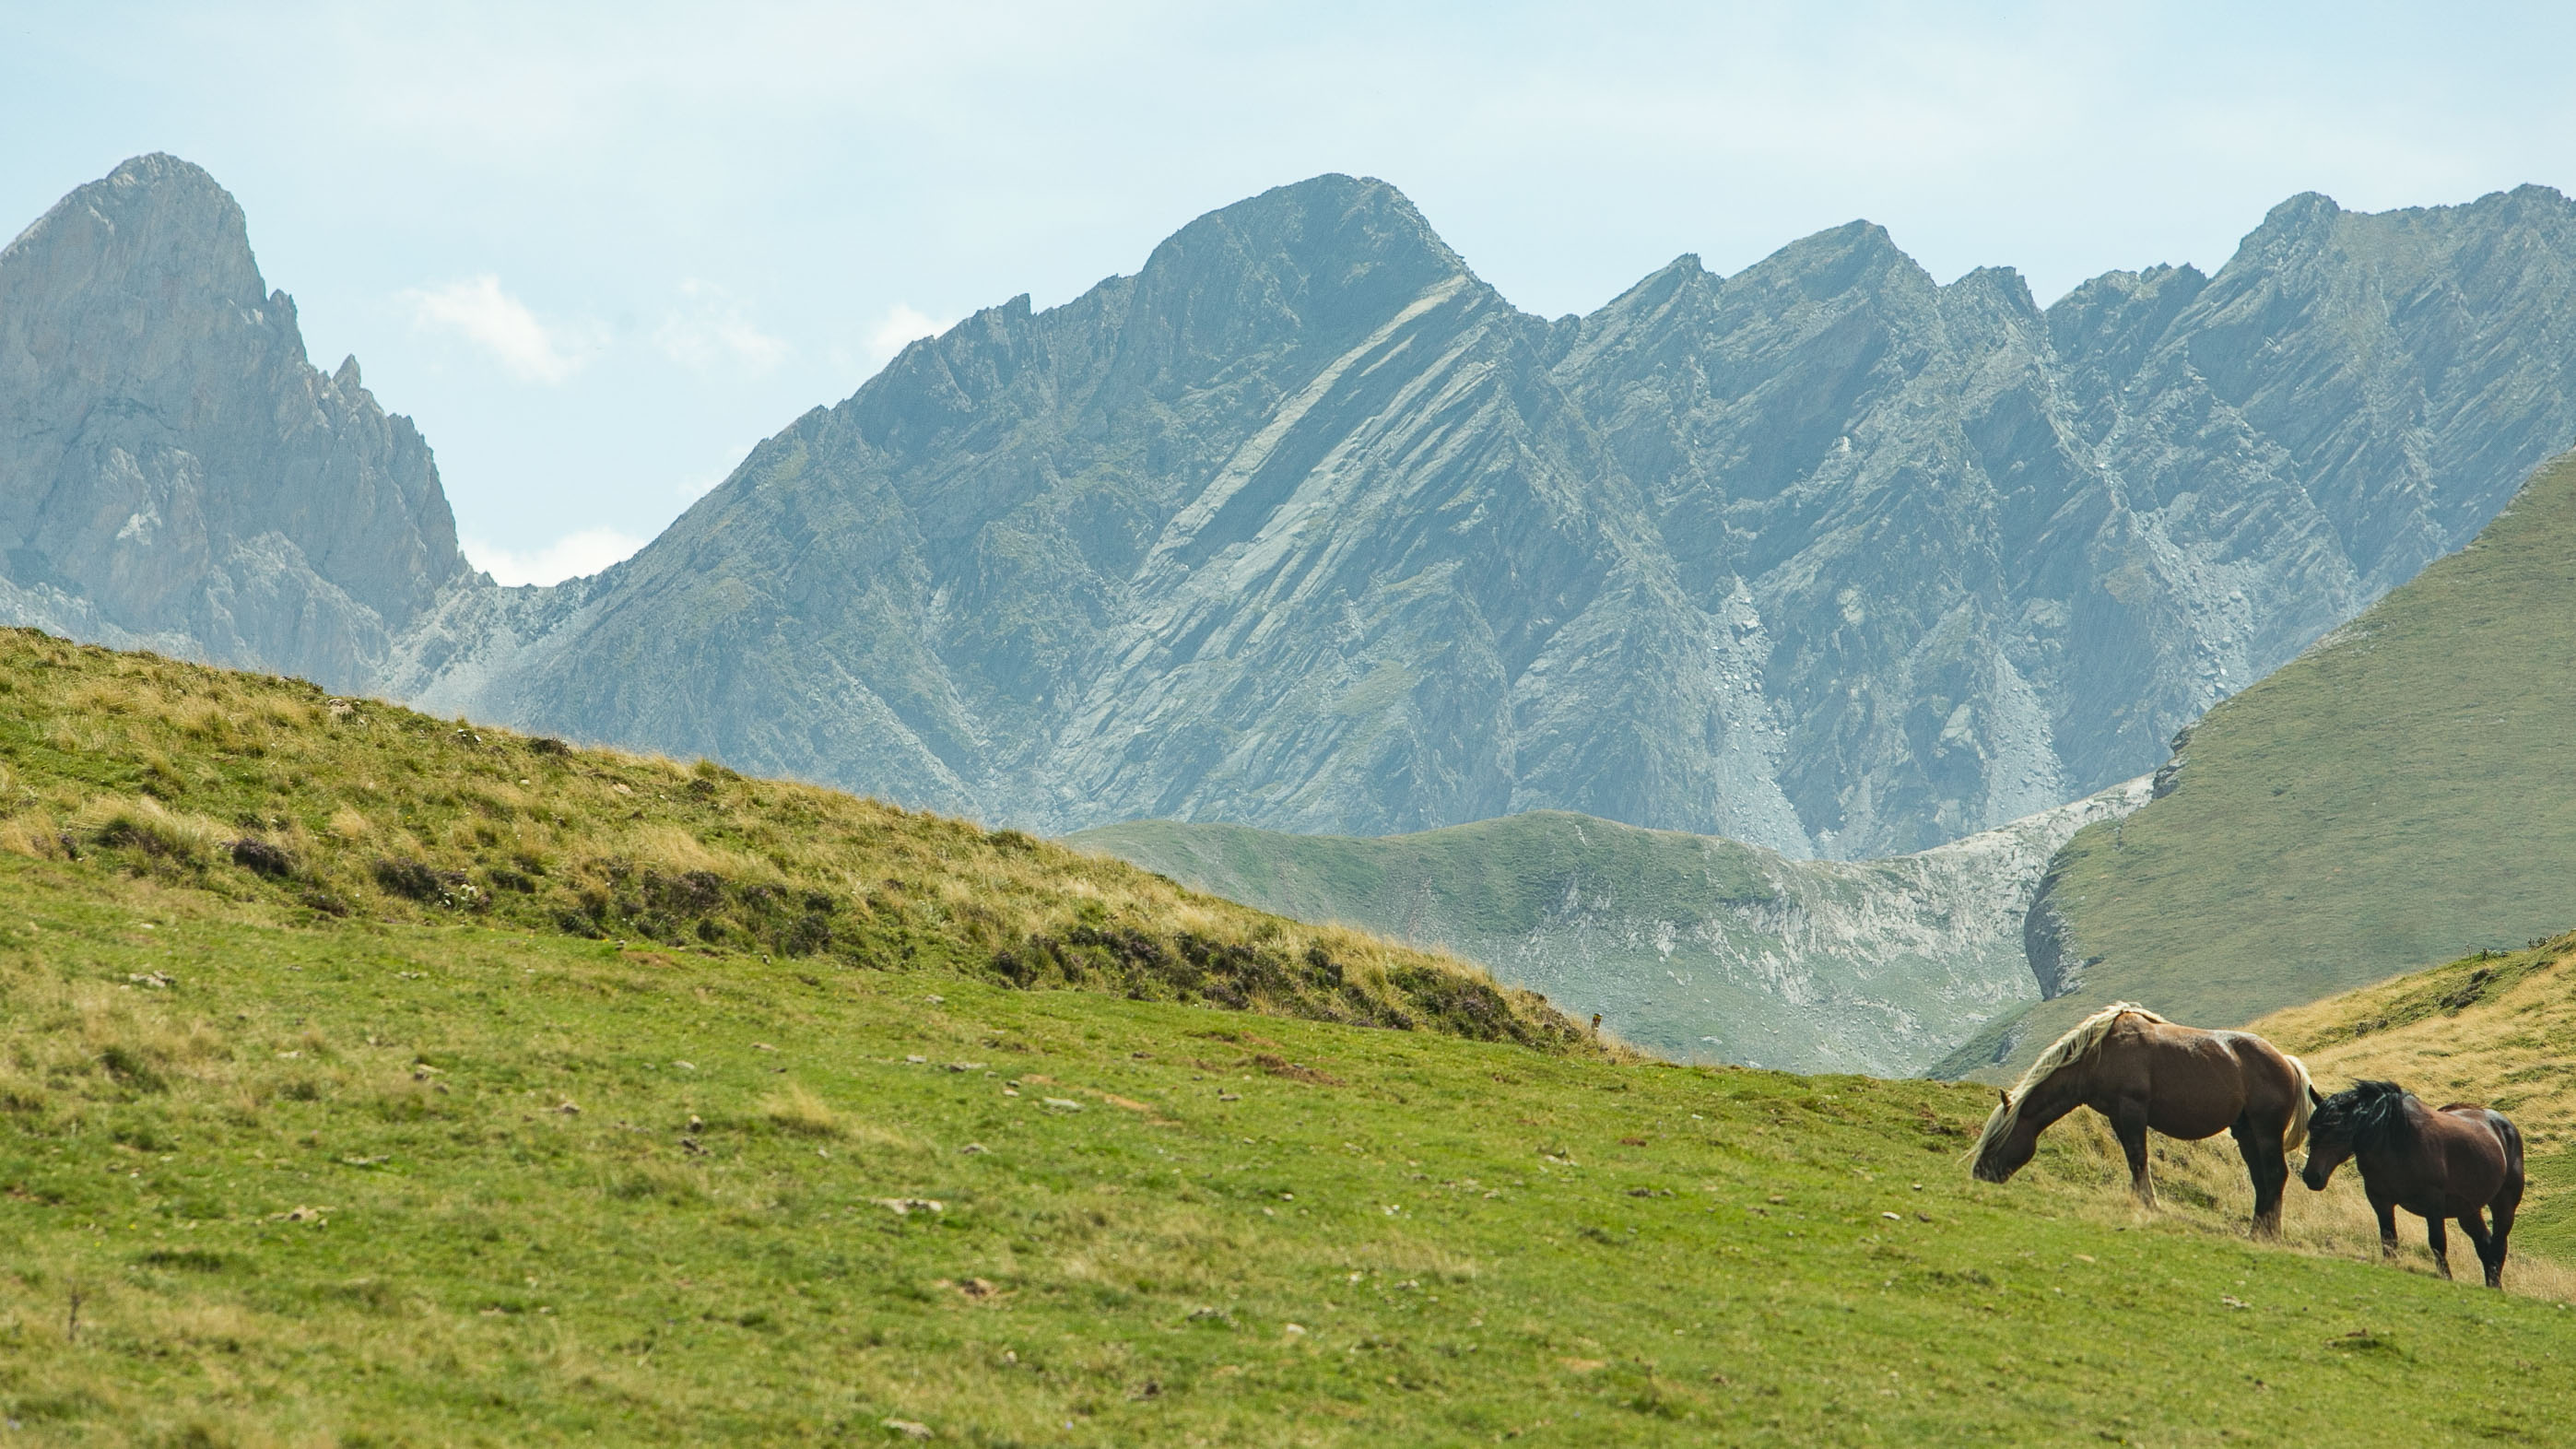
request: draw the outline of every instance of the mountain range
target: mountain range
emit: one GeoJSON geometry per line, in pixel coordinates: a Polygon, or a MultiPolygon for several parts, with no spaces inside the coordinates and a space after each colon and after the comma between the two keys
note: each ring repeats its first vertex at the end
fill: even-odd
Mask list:
{"type": "Polygon", "coordinates": [[[500,589],[463,560],[426,446],[361,387],[354,360],[327,376],[305,362],[287,297],[263,290],[239,209],[203,171],[153,155],[73,193],[0,254],[0,612],[81,637],[266,668],[564,734],[734,762],[1051,832],[1155,815],[1347,835],[1422,830],[1541,808],[1734,838],[1791,856],[1872,857],[1927,848],[2052,807],[2154,767],[2174,732],[2474,534],[2536,461],[2576,440],[2576,390],[2561,373],[2576,338],[2576,208],[2535,186],[2460,206],[2358,215],[2311,194],[2280,205],[2213,276],[2183,266],[2105,274],[2043,309],[2008,269],[1938,283],[1865,222],[1813,235],[1730,277],[1683,256],[1588,316],[1542,319],[1513,309],[1385,182],[1326,175],[1213,211],[1169,238],[1138,269],[1043,312],[1021,296],[908,348],[851,398],[797,418],[640,554],[598,576],[542,589],[500,589]]]}

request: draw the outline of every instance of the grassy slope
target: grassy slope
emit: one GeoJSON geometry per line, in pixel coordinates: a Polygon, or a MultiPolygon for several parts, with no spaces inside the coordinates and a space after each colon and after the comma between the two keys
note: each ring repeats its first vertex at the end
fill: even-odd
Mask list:
{"type": "Polygon", "coordinates": [[[0,1136],[0,1405],[63,1440],[531,1443],[577,1438],[783,1441],[918,1421],[961,1443],[1301,1443],[1628,1442],[1682,1432],[1748,1442],[2210,1441],[2290,1423],[2343,1444],[2542,1435],[2576,1409],[2576,1385],[2492,1367],[2576,1354],[2576,1313],[2356,1263],[2248,1247],[2211,1224],[2240,1201],[2133,1224],[2094,1140],[2062,1133],[2034,1174],[2001,1189],[1966,1183],[1955,1156],[1984,1099],[1964,1087],[1611,1063],[1486,1044],[1067,992],[1020,992],[935,969],[818,972],[461,926],[245,925],[223,902],[53,863],[3,860],[8,1130],[0,1136]]]}
{"type": "Polygon", "coordinates": [[[2033,1008],[2019,1027],[2022,1058],[2101,1002],[2127,997],[2196,1023],[2235,1023],[2481,947],[2519,947],[2576,916],[2576,610],[2576,460],[2549,464],[2469,549],[2440,561],[2303,657],[2213,710],[2191,733],[2178,789],[2117,826],[2081,832],[2060,856],[2050,896],[2071,924],[2070,960],[2099,955],[2076,992],[2033,1008]]]}
{"type": "MultiPolygon", "coordinates": [[[[1013,990],[928,902],[1032,852],[920,817],[858,817],[847,850],[917,845],[906,911],[877,906],[865,956],[590,939],[528,919],[383,895],[305,838],[307,882],[248,881],[185,858],[186,813],[109,847],[0,857],[0,1412],[55,1442],[370,1443],[882,1440],[893,1418],[963,1443],[1623,1443],[1688,1436],[1738,1442],[2209,1442],[2297,1431],[2341,1444],[2544,1437],[2576,1410],[2576,1385],[2496,1366],[2576,1354],[2576,1311],[2318,1254],[2250,1248],[2227,1230],[2244,1190],[2187,1154],[2164,1159],[2174,1213],[2140,1221],[2121,1205],[2100,1132],[2065,1129],[2013,1185],[1967,1183],[1956,1155],[1986,1104],[1975,1088],[1673,1066],[1091,992],[1013,990]],[[314,911],[294,892],[335,889],[345,915],[314,911]]],[[[458,788],[416,738],[422,771],[377,778],[370,841],[458,788]]],[[[809,832],[828,801],[748,781],[741,828],[809,832]]],[[[106,756],[154,726],[126,687],[127,711],[52,716],[106,756]]],[[[54,779],[20,753],[11,768],[22,844],[54,779]]],[[[579,876],[579,817],[567,816],[548,871],[579,876]]],[[[1076,890],[1081,878],[1025,887],[1028,912],[1076,890]]],[[[179,783],[214,755],[169,754],[179,783]]],[[[70,830],[93,847],[116,811],[70,830]]],[[[664,766],[576,756],[610,773],[664,766]]]]}

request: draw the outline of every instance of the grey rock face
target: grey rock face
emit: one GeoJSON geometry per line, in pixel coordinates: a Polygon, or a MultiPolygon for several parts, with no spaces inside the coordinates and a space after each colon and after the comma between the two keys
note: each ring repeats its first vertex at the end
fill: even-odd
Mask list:
{"type": "Polygon", "coordinates": [[[192,168],[150,157],[66,201],[0,262],[1,610],[97,638],[187,641],[208,657],[296,670],[560,733],[694,754],[1050,831],[1153,816],[1371,835],[1551,807],[1838,858],[1910,852],[2015,819],[2152,768],[2177,729],[2475,531],[2536,460],[2576,439],[2576,207],[2539,187],[2445,208],[2354,216],[2313,195],[2283,204],[2214,277],[2184,267],[2105,275],[2042,311],[2008,270],[1937,284],[1869,224],[1823,232],[1725,279],[1683,257],[1590,316],[1546,322],[1510,308],[1384,183],[1327,175],[1210,213],[1159,246],[1141,269],[1040,314],[1021,297],[908,349],[849,400],[798,418],[634,560],[561,589],[500,591],[463,571],[424,447],[355,385],[305,369],[283,298],[262,298],[234,208],[192,168]]]}
{"type": "Polygon", "coordinates": [[[470,580],[429,450],[407,419],[387,416],[362,386],[354,358],[329,375],[308,365],[290,298],[266,291],[250,252],[240,207],[202,171],[172,157],[142,156],[65,199],[0,252],[0,614],[91,640],[303,675],[345,689],[374,684],[392,637],[421,614],[441,588],[470,580]]]}

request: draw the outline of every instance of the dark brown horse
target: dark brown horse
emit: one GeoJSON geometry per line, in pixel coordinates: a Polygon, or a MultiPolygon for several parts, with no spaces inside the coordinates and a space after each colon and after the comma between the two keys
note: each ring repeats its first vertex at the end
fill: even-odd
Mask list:
{"type": "Polygon", "coordinates": [[[2444,1218],[2456,1218],[2476,1248],[2488,1286],[2500,1288],[2508,1237],[2524,1186],[2524,1153],[2518,1130],[2502,1115],[2479,1105],[2453,1104],[2434,1110],[2392,1081],[2363,1081],[2333,1097],[2315,1097],[2309,1150],[2302,1177],[2311,1190],[2322,1190],[2343,1160],[2354,1159],[2379,1222],[2384,1256],[2398,1252],[2394,1211],[2400,1207],[2427,1219],[2427,1242],[2444,1279],[2451,1278],[2444,1218]],[[2492,1233],[2480,1214],[2492,1209],[2492,1233]]]}
{"type": "Polygon", "coordinates": [[[1984,1181],[2004,1182],[2033,1157],[2039,1133],[2079,1106],[2089,1106],[2109,1120],[2123,1148],[2141,1205],[2157,1206],[2146,1155],[2148,1130],[2190,1141],[2232,1131],[2254,1187],[2253,1229],[2257,1237],[2278,1235],[2288,1153],[2305,1138],[2313,1092],[2305,1066],[2257,1035],[2188,1028],[2125,1001],[2096,1012],[2050,1046],[1990,1116],[1973,1152],[1973,1174],[1984,1181]]]}

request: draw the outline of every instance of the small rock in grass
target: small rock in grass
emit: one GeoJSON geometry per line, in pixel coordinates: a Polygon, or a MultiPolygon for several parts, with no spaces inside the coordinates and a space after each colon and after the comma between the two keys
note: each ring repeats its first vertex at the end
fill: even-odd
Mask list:
{"type": "Polygon", "coordinates": [[[909,1054],[904,1059],[907,1064],[926,1064],[927,1060],[925,1056],[917,1054],[909,1054]]]}
{"type": "Polygon", "coordinates": [[[1883,1211],[1880,1215],[1883,1219],[1891,1221],[1901,1221],[1902,1219],[1898,1213],[1891,1211],[1883,1211]]]}
{"type": "Polygon", "coordinates": [[[916,1440],[927,1440],[935,1437],[933,1430],[925,1424],[890,1417],[881,1421],[882,1427],[908,1438],[916,1440]]]}
{"type": "Polygon", "coordinates": [[[579,1115],[581,1110],[577,1105],[569,1101],[564,1101],[555,1109],[558,1113],[570,1116],[579,1115]]]}
{"type": "Polygon", "coordinates": [[[974,1142],[969,1142],[960,1149],[961,1153],[968,1155],[985,1155],[991,1150],[982,1144],[974,1142]]]}
{"type": "Polygon", "coordinates": [[[1049,1108],[1068,1111],[1082,1111],[1082,1104],[1075,1100],[1053,1097],[1042,1098],[1043,1104],[1049,1108]]]}
{"type": "Polygon", "coordinates": [[[915,1212],[944,1213],[944,1202],[920,1198],[878,1198],[871,1201],[906,1217],[915,1212]]]}
{"type": "Polygon", "coordinates": [[[980,1062],[955,1062],[947,1064],[945,1069],[953,1073],[961,1073],[984,1070],[985,1064],[980,1062]]]}

